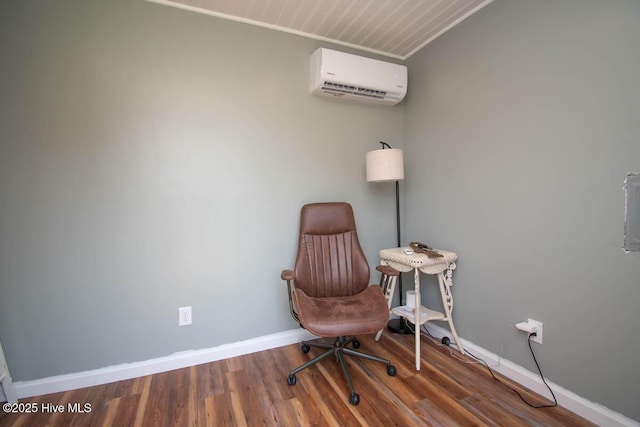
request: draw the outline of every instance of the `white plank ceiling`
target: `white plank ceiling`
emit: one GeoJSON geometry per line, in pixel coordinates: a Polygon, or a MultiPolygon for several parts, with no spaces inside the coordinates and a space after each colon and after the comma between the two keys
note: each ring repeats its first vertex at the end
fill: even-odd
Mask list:
{"type": "Polygon", "coordinates": [[[331,42],[387,56],[404,60],[446,31],[491,2],[493,0],[147,0],[152,2],[167,5],[224,18],[331,42]]]}

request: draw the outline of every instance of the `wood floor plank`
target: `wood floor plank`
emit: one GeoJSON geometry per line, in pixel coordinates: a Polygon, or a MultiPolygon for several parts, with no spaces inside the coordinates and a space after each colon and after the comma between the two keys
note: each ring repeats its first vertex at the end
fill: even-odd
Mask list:
{"type": "Polygon", "coordinates": [[[461,424],[452,419],[450,416],[437,405],[425,398],[418,401],[412,406],[415,413],[422,421],[422,423],[417,425],[426,425],[439,427],[442,426],[461,426],[461,424]]]}
{"type": "Polygon", "coordinates": [[[198,426],[197,395],[197,371],[196,366],[191,366],[189,369],[188,396],[187,401],[188,409],[187,407],[188,413],[187,426],[198,426]]]}
{"type": "Polygon", "coordinates": [[[232,391],[228,394],[230,394],[231,405],[233,409],[233,425],[240,427],[246,427],[254,424],[248,424],[249,419],[248,421],[247,417],[249,413],[243,409],[243,400],[240,392],[232,391]]]}
{"type": "MultiPolygon", "coordinates": [[[[377,343],[372,336],[358,337],[362,345],[360,350],[391,360],[398,370],[395,377],[388,376],[384,364],[359,358],[347,357],[346,362],[356,390],[360,396],[359,406],[348,404],[349,390],[336,358],[332,356],[298,373],[296,385],[287,385],[288,372],[323,351],[315,348],[307,354],[296,344],[177,370],[104,385],[24,399],[20,402],[44,405],[91,404],[90,413],[57,412],[53,413],[11,414],[0,412],[0,426],[99,426],[103,425],[136,426],[174,425],[179,426],[379,426],[488,426],[497,425],[582,427],[594,425],[561,407],[538,409],[531,408],[519,399],[515,393],[493,379],[484,366],[469,363],[471,359],[423,337],[421,352],[421,372],[414,369],[413,336],[395,335],[385,332],[377,343]]],[[[503,382],[515,388],[528,400],[537,404],[548,403],[548,399],[499,376],[503,382]]]]}
{"type": "MultiPolygon", "coordinates": [[[[311,413],[308,406],[303,404],[295,397],[284,402],[284,406],[288,411],[281,411],[285,413],[281,420],[281,425],[298,426],[305,426],[318,425],[318,423],[310,421],[308,414],[311,413]]],[[[317,411],[318,415],[319,411],[317,411]]]]}
{"type": "Polygon", "coordinates": [[[143,417],[142,426],[157,426],[162,425],[164,420],[167,416],[167,412],[169,403],[169,384],[170,372],[164,372],[151,376],[150,392],[143,417]]]}
{"type": "Polygon", "coordinates": [[[107,403],[105,414],[103,418],[101,423],[102,427],[109,427],[114,425],[115,418],[118,413],[119,405],[121,398],[115,398],[110,400],[108,404],[107,403]]]}
{"type": "Polygon", "coordinates": [[[128,394],[130,395],[125,395],[120,398],[116,413],[113,419],[113,423],[109,425],[118,426],[130,426],[134,425],[137,411],[137,408],[139,404],[140,396],[139,394],[128,394]]]}
{"type": "Polygon", "coordinates": [[[328,379],[320,368],[316,370],[310,368],[301,372],[300,373],[297,385],[289,387],[294,391],[296,396],[300,396],[300,400],[304,402],[313,402],[323,414],[323,418],[328,423],[325,425],[338,425],[353,426],[362,425],[363,419],[358,417],[352,412],[345,410],[347,406],[345,395],[342,391],[337,392],[335,382],[328,379]],[[304,395],[296,391],[297,387],[304,389],[304,395]]]}
{"type": "MultiPolygon", "coordinates": [[[[208,419],[214,421],[209,425],[227,427],[227,426],[240,425],[238,421],[234,422],[235,415],[234,412],[236,408],[232,403],[231,396],[232,392],[227,392],[229,393],[220,394],[208,397],[207,399],[210,399],[211,403],[210,407],[211,413],[209,413],[209,406],[208,409],[208,419]]],[[[244,417],[242,417],[243,421],[244,417]]]]}
{"type": "Polygon", "coordinates": [[[140,378],[139,386],[141,382],[142,391],[141,391],[136,412],[135,418],[133,423],[134,427],[142,427],[149,397],[152,378],[151,376],[146,376],[140,378]]]}
{"type": "Polygon", "coordinates": [[[358,359],[352,359],[355,361],[350,366],[350,370],[361,379],[358,384],[356,391],[361,395],[361,399],[372,402],[387,415],[392,416],[391,425],[395,424],[403,426],[416,425],[420,423],[420,419],[411,409],[409,405],[411,401],[407,401],[400,394],[396,392],[397,388],[395,383],[399,378],[390,376],[386,372],[386,365],[377,362],[358,359]]]}

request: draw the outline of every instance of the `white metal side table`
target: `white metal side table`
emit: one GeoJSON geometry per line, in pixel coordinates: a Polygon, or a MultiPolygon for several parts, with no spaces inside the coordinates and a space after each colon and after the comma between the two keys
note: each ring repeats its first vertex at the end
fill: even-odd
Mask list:
{"type": "MultiPolygon", "coordinates": [[[[447,321],[454,340],[460,352],[464,354],[464,348],[458,336],[452,319],[453,297],[451,292],[453,271],[456,267],[457,253],[435,249],[444,256],[431,258],[421,253],[406,254],[403,248],[384,249],[379,252],[382,264],[389,265],[402,272],[408,272],[414,269],[415,301],[415,308],[404,306],[395,307],[390,310],[393,314],[403,317],[415,325],[415,360],[416,370],[420,370],[420,325],[432,320],[447,321]],[[437,275],[443,305],[444,313],[427,308],[421,305],[420,290],[420,272],[426,274],[437,275]]],[[[395,281],[388,295],[392,297],[395,286],[395,281]]],[[[402,295],[399,300],[402,301],[402,295]]]]}

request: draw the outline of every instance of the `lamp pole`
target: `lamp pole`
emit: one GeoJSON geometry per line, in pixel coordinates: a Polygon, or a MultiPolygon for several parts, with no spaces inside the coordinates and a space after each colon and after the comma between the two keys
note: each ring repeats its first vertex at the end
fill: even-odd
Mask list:
{"type": "MultiPolygon", "coordinates": [[[[411,334],[412,332],[408,326],[405,319],[401,317],[397,319],[392,319],[388,322],[387,327],[391,332],[399,334],[411,334]]],[[[401,238],[400,215],[400,203],[399,180],[395,180],[396,200],[396,223],[397,247],[401,247],[401,238]]],[[[402,306],[403,291],[402,282],[402,274],[400,273],[398,277],[399,297],[399,302],[402,306]]],[[[379,142],[382,144],[382,149],[391,149],[390,145],[382,141],[379,142]]]]}

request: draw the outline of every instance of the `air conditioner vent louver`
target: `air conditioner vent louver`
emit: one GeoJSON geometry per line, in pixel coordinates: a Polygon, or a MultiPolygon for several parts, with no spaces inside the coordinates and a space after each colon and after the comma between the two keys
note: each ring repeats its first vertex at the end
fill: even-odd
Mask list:
{"type": "Polygon", "coordinates": [[[313,94],[380,104],[394,105],[399,103],[405,97],[407,89],[407,66],[386,62],[323,48],[319,48],[310,57],[310,92],[313,94]]]}
{"type": "Polygon", "coordinates": [[[328,81],[325,81],[322,86],[322,90],[325,90],[335,92],[352,94],[360,96],[364,96],[381,99],[384,99],[386,95],[386,91],[383,91],[350,85],[345,85],[328,81]]]}

